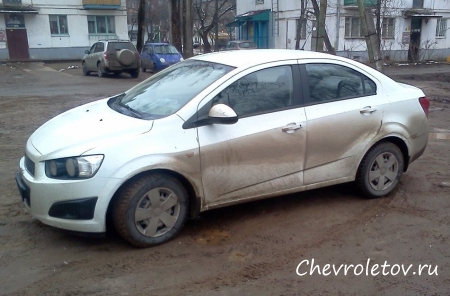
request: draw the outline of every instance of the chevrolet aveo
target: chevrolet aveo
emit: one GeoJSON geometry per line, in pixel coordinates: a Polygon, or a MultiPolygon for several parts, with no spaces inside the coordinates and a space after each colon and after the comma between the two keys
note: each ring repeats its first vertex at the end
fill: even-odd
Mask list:
{"type": "Polygon", "coordinates": [[[46,224],[75,232],[104,233],[111,224],[125,240],[138,247],[148,247],[168,241],[178,233],[187,219],[203,211],[228,205],[353,181],[363,195],[372,198],[385,196],[395,188],[402,174],[424,151],[427,144],[429,128],[427,118],[429,101],[420,89],[396,82],[375,70],[360,63],[336,56],[303,51],[283,50],[255,50],[251,51],[229,51],[198,56],[179,63],[153,76],[124,93],[75,108],[52,119],[36,130],[29,138],[16,180],[23,201],[30,214],[46,224]]]}

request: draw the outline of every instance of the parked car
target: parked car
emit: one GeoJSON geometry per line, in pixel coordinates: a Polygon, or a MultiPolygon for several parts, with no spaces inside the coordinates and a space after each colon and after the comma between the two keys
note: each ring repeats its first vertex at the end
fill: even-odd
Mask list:
{"type": "Polygon", "coordinates": [[[257,49],[257,48],[256,44],[252,41],[240,40],[234,40],[228,42],[224,50],[242,50],[257,49]]]}
{"type": "Polygon", "coordinates": [[[137,78],[139,75],[140,57],[138,52],[134,45],[129,41],[123,40],[98,40],[89,50],[85,50],[85,54],[82,60],[82,68],[84,75],[88,76],[92,72],[97,72],[98,77],[103,77],[110,73],[114,73],[115,75],[119,75],[123,72],[129,73],[133,78],[137,78]]]}
{"type": "Polygon", "coordinates": [[[306,51],[266,50],[221,52],[198,56],[179,63],[151,77],[124,93],[75,108],[52,119],[36,130],[28,140],[16,179],[24,204],[33,216],[48,225],[78,232],[103,233],[108,225],[113,225],[125,240],[139,248],[165,243],[178,233],[188,217],[194,217],[200,212],[229,205],[353,181],[365,197],[374,198],[387,195],[396,187],[402,174],[424,151],[427,144],[429,127],[427,119],[429,101],[419,88],[400,83],[365,65],[342,57],[306,51]]]}
{"type": "Polygon", "coordinates": [[[159,71],[179,62],[184,60],[182,56],[178,50],[172,45],[165,43],[146,43],[141,52],[141,68],[143,73],[148,69],[154,72],[159,71]]]}

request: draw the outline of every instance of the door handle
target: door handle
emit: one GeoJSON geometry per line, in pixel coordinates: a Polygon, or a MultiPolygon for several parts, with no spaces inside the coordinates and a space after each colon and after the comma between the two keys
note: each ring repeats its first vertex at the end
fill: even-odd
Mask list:
{"type": "Polygon", "coordinates": [[[289,123],[289,124],[282,128],[282,132],[291,133],[292,133],[301,128],[302,128],[302,125],[301,124],[293,123],[289,123]]]}
{"type": "Polygon", "coordinates": [[[372,106],[368,106],[364,107],[364,108],[360,110],[360,114],[367,115],[369,115],[377,111],[377,109],[375,108],[370,107],[372,106]]]}

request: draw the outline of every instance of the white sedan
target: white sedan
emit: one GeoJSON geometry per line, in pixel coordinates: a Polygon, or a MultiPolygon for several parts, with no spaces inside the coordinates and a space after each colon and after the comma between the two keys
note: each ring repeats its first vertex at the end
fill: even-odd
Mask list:
{"type": "Polygon", "coordinates": [[[20,171],[16,175],[17,184],[25,205],[32,215],[48,225],[78,232],[104,233],[107,225],[113,225],[124,239],[137,247],[147,247],[167,242],[179,232],[187,218],[212,208],[353,181],[364,196],[371,198],[385,196],[393,190],[410,164],[423,153],[427,144],[429,128],[427,118],[429,101],[420,89],[396,82],[375,70],[360,63],[340,57],[312,52],[287,50],[253,50],[249,51],[229,51],[197,56],[175,65],[153,76],[124,93],[75,108],[52,119],[36,130],[27,142],[25,155],[20,161],[20,171]]]}

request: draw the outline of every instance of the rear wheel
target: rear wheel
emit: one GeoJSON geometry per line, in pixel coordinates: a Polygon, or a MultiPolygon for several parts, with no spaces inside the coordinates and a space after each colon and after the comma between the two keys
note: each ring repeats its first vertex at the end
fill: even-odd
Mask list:
{"type": "Polygon", "coordinates": [[[113,205],[112,217],[117,232],[127,241],[133,245],[139,247],[148,247],[160,244],[166,242],[174,237],[180,230],[186,221],[189,204],[187,192],[180,182],[175,178],[171,176],[162,174],[154,174],[141,177],[125,187],[120,191],[117,199],[113,205]]]}
{"type": "Polygon", "coordinates": [[[395,188],[399,181],[404,168],[404,161],[402,153],[398,147],[395,144],[388,142],[378,144],[370,149],[364,157],[358,169],[356,178],[356,182],[363,195],[369,198],[375,198],[384,196],[390,193],[395,188]]]}
{"type": "Polygon", "coordinates": [[[97,68],[97,73],[98,77],[105,77],[106,75],[106,74],[102,65],[100,64],[102,63],[98,63],[97,68]]]}
{"type": "Polygon", "coordinates": [[[139,74],[139,69],[134,70],[130,71],[130,74],[132,78],[138,78],[139,74]]]}
{"type": "Polygon", "coordinates": [[[141,62],[141,68],[142,72],[146,72],[146,69],[143,62],[141,62]]]}

